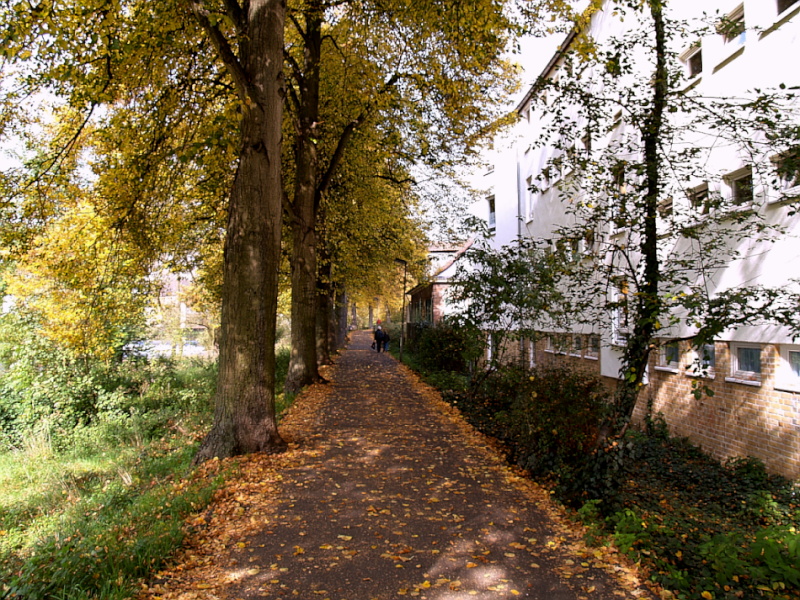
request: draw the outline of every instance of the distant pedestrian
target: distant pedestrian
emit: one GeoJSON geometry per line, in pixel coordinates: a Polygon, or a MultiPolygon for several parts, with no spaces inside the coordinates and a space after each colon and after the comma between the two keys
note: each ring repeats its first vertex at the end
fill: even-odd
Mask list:
{"type": "Polygon", "coordinates": [[[378,353],[382,351],[384,344],[384,338],[385,334],[380,325],[378,325],[374,333],[374,348],[375,346],[378,353]]]}
{"type": "Polygon", "coordinates": [[[383,348],[384,352],[388,352],[388,350],[390,339],[390,335],[388,331],[389,330],[384,330],[383,333],[383,348]]]}

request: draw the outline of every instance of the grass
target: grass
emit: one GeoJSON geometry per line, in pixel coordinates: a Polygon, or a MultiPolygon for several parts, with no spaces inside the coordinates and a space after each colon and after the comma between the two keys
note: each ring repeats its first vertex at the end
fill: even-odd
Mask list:
{"type": "MultiPolygon", "coordinates": [[[[215,386],[215,371],[186,362],[170,375],[170,384],[150,403],[152,411],[135,419],[96,426],[80,433],[72,450],[57,452],[45,435],[30,437],[24,448],[0,454],[0,598],[33,600],[90,598],[116,600],[131,597],[139,580],[163,565],[183,542],[185,518],[207,505],[218,486],[233,473],[219,473],[210,479],[199,476],[190,463],[211,419],[211,399],[215,386]]],[[[280,414],[294,399],[278,393],[275,406],[280,414]]],[[[283,371],[289,354],[278,356],[283,371]]]]}

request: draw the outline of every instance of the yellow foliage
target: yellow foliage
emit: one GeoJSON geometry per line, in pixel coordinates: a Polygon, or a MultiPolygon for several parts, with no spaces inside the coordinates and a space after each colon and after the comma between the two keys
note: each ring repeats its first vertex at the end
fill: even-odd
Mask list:
{"type": "Polygon", "coordinates": [[[142,270],[133,253],[120,242],[116,233],[88,202],[81,201],[54,220],[34,239],[27,253],[19,258],[16,269],[6,275],[7,293],[14,297],[19,308],[37,314],[42,322],[43,334],[55,342],[81,354],[107,359],[112,356],[121,330],[141,315],[146,296],[136,284],[142,280],[142,270]]]}

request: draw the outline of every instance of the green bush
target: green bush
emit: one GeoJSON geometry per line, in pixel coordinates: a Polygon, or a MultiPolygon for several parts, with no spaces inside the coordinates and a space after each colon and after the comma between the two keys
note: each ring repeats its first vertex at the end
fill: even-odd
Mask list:
{"type": "Polygon", "coordinates": [[[416,360],[426,372],[451,372],[466,373],[471,362],[476,358],[476,350],[478,346],[466,330],[457,328],[445,323],[440,323],[434,326],[418,325],[409,337],[408,349],[415,355],[416,360]]]}

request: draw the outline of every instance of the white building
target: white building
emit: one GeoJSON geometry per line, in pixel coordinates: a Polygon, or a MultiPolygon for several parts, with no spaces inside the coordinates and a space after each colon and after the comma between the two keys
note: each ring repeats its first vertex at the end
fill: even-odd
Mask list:
{"type": "MultiPolygon", "coordinates": [[[[484,176],[485,199],[483,209],[494,232],[494,243],[500,248],[523,236],[568,248],[580,261],[601,243],[607,248],[635,248],[639,241],[637,227],[615,227],[613,214],[604,222],[593,222],[592,236],[564,238],[564,228],[584,224],[571,207],[606,202],[625,196],[642,179],[635,173],[624,173],[625,165],[641,160],[624,142],[638,136],[623,96],[633,91],[651,94],[653,67],[646,54],[612,48],[613,40],[647,31],[647,19],[628,10],[623,21],[615,3],[608,1],[590,20],[589,35],[606,54],[604,60],[580,71],[568,58],[580,43],[580,35],[568,35],[517,108],[520,119],[507,145],[496,145],[494,165],[484,176]],[[617,80],[624,85],[604,106],[607,122],[589,120],[584,112],[567,108],[558,122],[550,111],[556,99],[542,97],[553,92],[543,82],[598,77],[593,89],[598,94],[612,91],[603,87],[596,69],[612,69],[617,59],[623,66],[617,80]],[[588,162],[616,152],[622,166],[614,191],[594,198],[579,175],[559,160],[578,156],[588,162]],[[572,144],[568,149],[540,145],[543,134],[555,125],[572,144]]],[[[690,319],[677,310],[673,326],[661,328],[662,346],[651,357],[646,386],[637,409],[638,419],[644,415],[648,397],[666,418],[674,434],[688,436],[720,458],[749,455],[763,459],[770,469],[800,478],[800,343],[796,343],[789,328],[772,325],[734,326],[719,333],[700,358],[688,339],[695,333],[690,319]],[[714,391],[714,396],[694,397],[692,384],[700,382],[714,391]],[[699,361],[706,370],[700,375],[692,368],[699,361]]],[[[726,141],[707,125],[696,123],[671,141],[673,156],[684,150],[703,149],[695,158],[698,169],[678,172],[660,193],[661,257],[691,257],[700,245],[683,235],[669,236],[670,227],[687,232],[687,225],[707,223],[721,215],[730,223],[751,207],[765,225],[785,228],[775,241],[766,241],[768,226],[740,238],[734,234],[715,255],[731,258],[718,268],[701,269],[704,249],[687,272],[686,288],[703,287],[710,296],[752,285],[789,288],[800,278],[800,178],[797,164],[787,170],[779,168],[800,157],[800,139],[771,141],[751,135],[748,147],[726,141]]],[[[667,3],[670,17],[686,22],[685,31],[695,31],[703,21],[712,24],[704,33],[675,38],[672,42],[675,69],[684,71],[680,91],[701,106],[710,106],[708,99],[744,98],[754,90],[800,87],[800,0],[675,0],[667,3]]],[[[545,339],[534,348],[536,362],[561,358],[613,380],[620,376],[621,345],[628,331],[620,308],[568,330],[544,331],[545,339]]],[[[627,275],[624,283],[607,286],[610,300],[629,294],[627,275]]],[[[690,114],[668,113],[669,122],[677,127],[689,124],[690,114]]],[[[619,260],[605,250],[605,262],[619,260]]]]}

